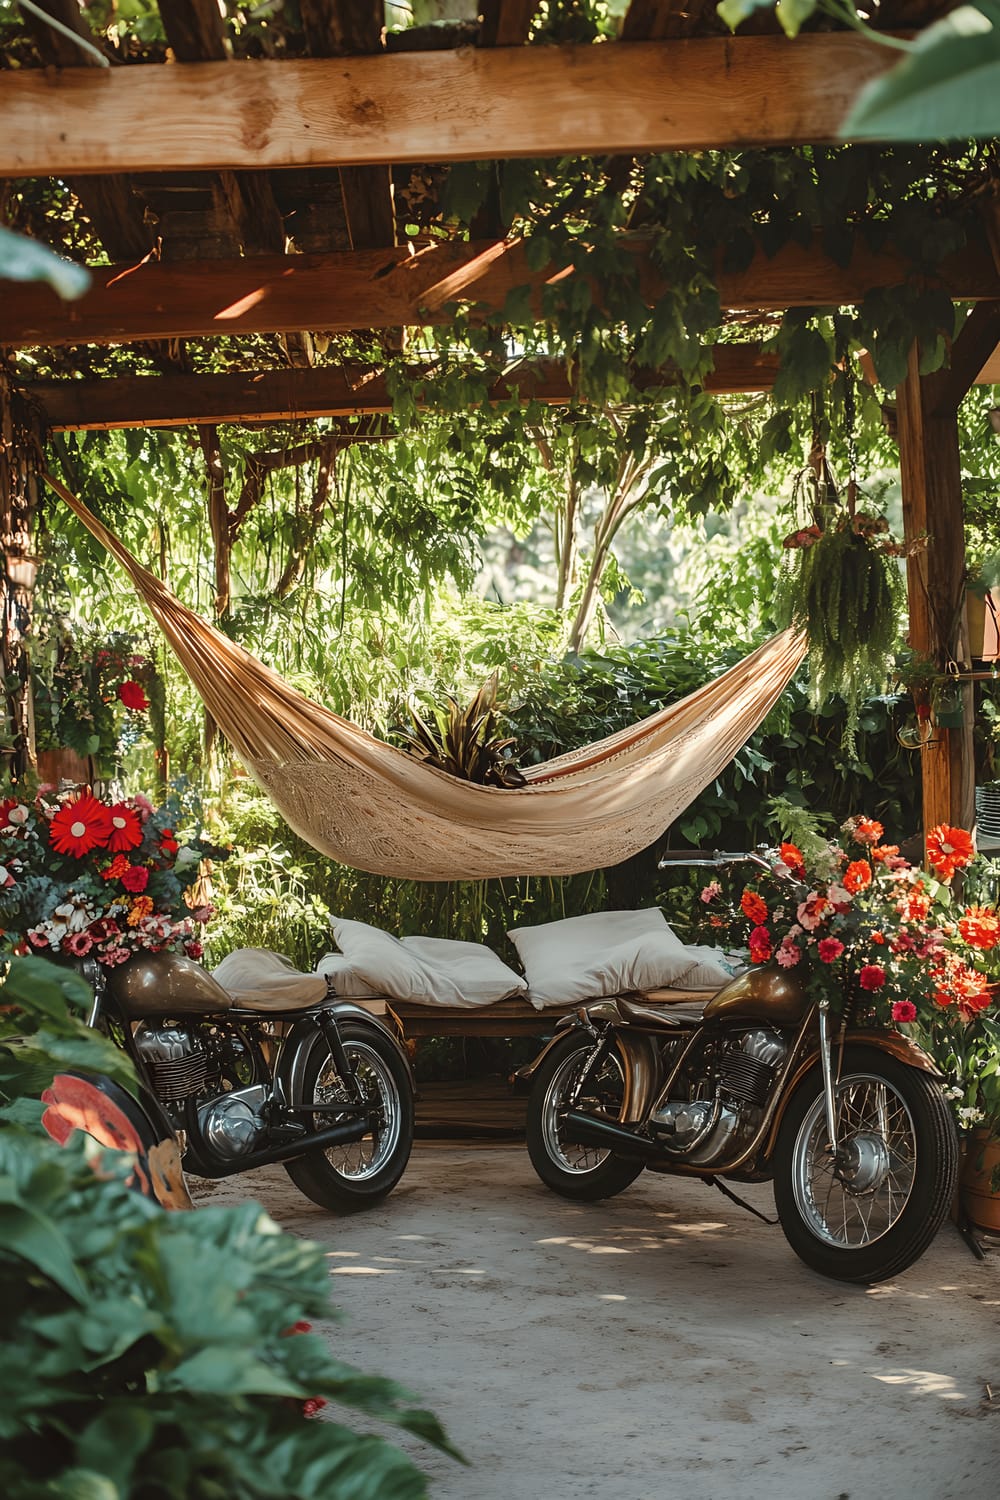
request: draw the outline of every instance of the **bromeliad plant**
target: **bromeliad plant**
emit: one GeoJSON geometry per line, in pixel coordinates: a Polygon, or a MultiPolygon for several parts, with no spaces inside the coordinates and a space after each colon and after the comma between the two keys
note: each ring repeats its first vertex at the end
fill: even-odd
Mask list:
{"type": "Polygon", "coordinates": [[[98,799],[89,789],[60,795],[42,789],[32,803],[11,797],[0,803],[0,924],[5,932],[0,946],[9,951],[93,959],[112,969],[140,950],[180,949],[196,960],[203,951],[195,936],[196,924],[209,920],[211,907],[188,908],[184,896],[203,857],[222,858],[226,853],[197,837],[181,842],[175,832],[182,808],[175,798],[158,809],[142,794],[114,802],[98,799]]]}
{"type": "Polygon", "coordinates": [[[1000,978],[1000,916],[996,904],[976,900],[975,868],[963,897],[952,889],[955,875],[973,864],[975,850],[968,832],[942,824],[927,835],[927,871],[901,857],[897,846],[883,843],[884,829],[877,820],[857,815],[843,824],[838,840],[809,839],[807,853],[793,842],[782,843],[774,858],[774,875],[746,885],[729,904],[718,881],[713,881],[700,892],[715,939],[723,932],[747,945],[751,965],[773,963],[801,974],[809,996],[841,1013],[849,1003],[877,1024],[912,1027],[929,1047],[950,1081],[959,1124],[966,1128],[982,1122],[981,1095],[999,1060],[996,1025],[990,1011],[1000,978]]]}
{"type": "Polygon", "coordinates": [[[515,788],[524,785],[524,777],[514,763],[514,739],[499,732],[496,705],[497,678],[494,673],[464,708],[449,694],[446,709],[435,708],[433,727],[411,706],[409,710],[412,726],[401,729],[407,751],[427,763],[456,777],[489,786],[515,788]]]}

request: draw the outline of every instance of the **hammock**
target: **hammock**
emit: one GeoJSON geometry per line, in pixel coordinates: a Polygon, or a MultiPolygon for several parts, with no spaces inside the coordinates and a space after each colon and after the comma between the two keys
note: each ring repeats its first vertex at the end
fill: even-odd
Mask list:
{"type": "Polygon", "coordinates": [[[296,691],[275,673],[182,603],[62,484],[44,476],[89,530],[121,562],[215,720],[251,773],[296,833],[321,852],[361,871],[416,880],[476,879],[528,874],[564,875],[614,865],[651,845],[743,746],[773,706],[805,654],[805,639],[791,630],[780,633],[718,678],[670,707],[604,739],[526,770],[527,786],[515,789],[491,788],[455,778],[382,741],[296,691]]]}

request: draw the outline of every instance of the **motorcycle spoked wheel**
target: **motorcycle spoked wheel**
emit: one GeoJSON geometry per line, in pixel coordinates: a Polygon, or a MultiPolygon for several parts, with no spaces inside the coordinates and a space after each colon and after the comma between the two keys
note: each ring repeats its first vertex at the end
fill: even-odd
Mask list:
{"type": "Polygon", "coordinates": [[[825,1148],[827,1139],[822,1078],[817,1067],[798,1088],[783,1120],[774,1157],[774,1194],[781,1226],[792,1248],[808,1266],[826,1276],[847,1282],[872,1283],[898,1276],[927,1249],[949,1210],[958,1177],[958,1144],[954,1123],[940,1084],[931,1076],[906,1065],[877,1048],[847,1046],[835,1092],[839,1144],[847,1153],[847,1170],[839,1177],[825,1148]]]}
{"type": "MultiPolygon", "coordinates": [[[[595,1146],[565,1140],[559,1122],[560,1112],[565,1109],[572,1089],[593,1050],[592,1038],[570,1033],[551,1049],[535,1074],[527,1104],[527,1150],[536,1173],[547,1187],[567,1198],[593,1202],[616,1195],[629,1186],[644,1169],[644,1163],[631,1160],[595,1146]]],[[[624,1095],[624,1067],[618,1051],[611,1051],[600,1066],[597,1076],[589,1078],[576,1107],[591,1111],[600,1111],[616,1122],[621,1118],[624,1095]]]]}
{"type": "MultiPolygon", "coordinates": [[[[379,1122],[374,1131],[355,1142],[325,1150],[317,1149],[284,1164],[290,1178],[304,1195],[319,1206],[344,1214],[374,1206],[388,1195],[400,1180],[411,1153],[414,1131],[414,1095],[409,1070],[390,1038],[365,1025],[348,1021],[339,1023],[344,1048],[368,1097],[379,1109],[379,1122]]],[[[324,1042],[317,1037],[305,1066],[303,1102],[330,1105],[330,1112],[313,1116],[318,1131],[349,1117],[336,1107],[351,1098],[324,1042]]]]}

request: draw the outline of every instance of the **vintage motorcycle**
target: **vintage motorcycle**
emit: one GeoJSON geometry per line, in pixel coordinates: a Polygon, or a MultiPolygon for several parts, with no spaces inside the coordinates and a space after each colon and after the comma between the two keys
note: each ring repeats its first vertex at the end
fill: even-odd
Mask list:
{"type": "MultiPolygon", "coordinates": [[[[709,999],[654,1008],[622,997],[590,1003],[559,1021],[555,1035],[520,1076],[530,1080],[526,1141],[533,1166],[545,1185],[570,1199],[597,1200],[616,1195],[644,1170],[698,1177],[707,1182],[772,1180],[778,1220],[793,1250],[813,1269],[841,1281],[869,1283],[896,1276],[923,1254],[949,1211],[959,1170],[957,1134],[937,1066],[919,1046],[896,1030],[867,1027],[859,995],[833,1023],[827,1002],[811,1003],[793,973],[774,965],[739,973],[709,999]]],[[[773,862],[756,853],[670,854],[662,862],[717,867],[748,861],[774,873],[773,862]]]]}
{"type": "Polygon", "coordinates": [[[80,965],[95,991],[89,1022],[105,1031],[131,1058],[141,1082],[158,1103],[180,1141],[185,1171],[205,1178],[221,1178],[280,1162],[302,1194],[321,1207],[344,1213],[374,1205],[390,1193],[404,1171],[412,1147],[414,1090],[409,1058],[387,1026],[356,1003],[333,996],[321,976],[304,976],[293,999],[279,988],[232,995],[208,971],[185,956],[164,952],[140,954],[111,971],[85,959],[80,965]]]}

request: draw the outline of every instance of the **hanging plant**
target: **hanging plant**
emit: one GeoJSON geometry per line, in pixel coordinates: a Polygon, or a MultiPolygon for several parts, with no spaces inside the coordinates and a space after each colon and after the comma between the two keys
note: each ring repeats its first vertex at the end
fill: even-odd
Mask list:
{"type": "Polygon", "coordinates": [[[835,692],[845,700],[844,748],[852,753],[860,706],[864,699],[884,689],[897,639],[904,594],[903,580],[896,560],[912,550],[893,540],[885,516],[857,509],[858,487],[852,479],[841,504],[822,460],[820,479],[814,466],[804,471],[797,484],[797,498],[809,493],[811,521],[784,538],[787,560],[777,597],[786,622],[801,627],[809,638],[810,703],[816,709],[835,692]]]}

